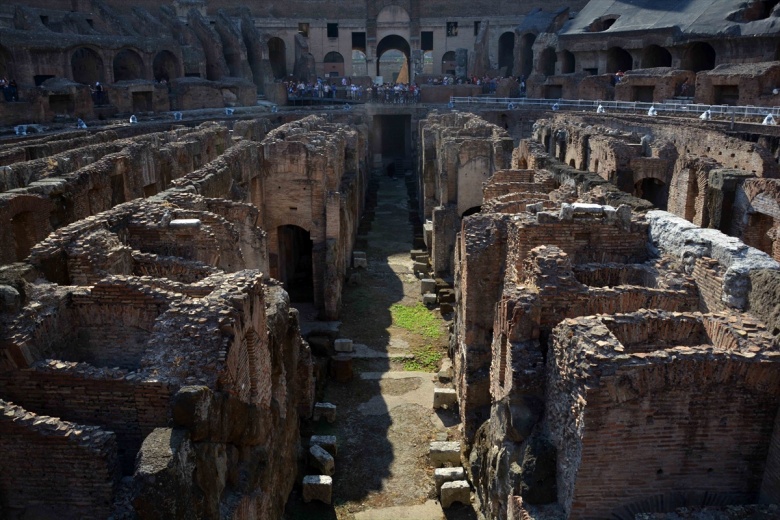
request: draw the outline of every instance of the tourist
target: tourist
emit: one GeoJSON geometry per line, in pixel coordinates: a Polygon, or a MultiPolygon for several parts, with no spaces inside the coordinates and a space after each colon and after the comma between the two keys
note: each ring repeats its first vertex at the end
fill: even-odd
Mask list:
{"type": "Polygon", "coordinates": [[[11,79],[11,80],[8,85],[8,88],[10,92],[10,97],[12,102],[18,101],[18,87],[16,82],[15,79],[11,79]]]}

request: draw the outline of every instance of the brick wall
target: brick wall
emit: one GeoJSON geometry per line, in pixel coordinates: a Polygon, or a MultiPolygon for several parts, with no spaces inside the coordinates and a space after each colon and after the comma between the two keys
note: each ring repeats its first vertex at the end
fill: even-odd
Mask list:
{"type": "Polygon", "coordinates": [[[107,378],[104,372],[73,363],[51,362],[38,365],[31,370],[0,374],[0,390],[5,398],[39,414],[44,414],[83,424],[98,426],[115,434],[119,458],[125,475],[132,473],[135,457],[143,439],[153,428],[167,425],[171,392],[167,384],[144,382],[125,377],[128,373],[117,371],[115,376],[107,378]]]}
{"type": "Polygon", "coordinates": [[[7,401],[0,400],[0,488],[2,495],[0,502],[5,518],[14,518],[36,508],[31,506],[37,504],[39,514],[44,511],[53,517],[64,518],[104,519],[110,516],[113,503],[113,494],[119,479],[116,436],[112,433],[94,426],[86,426],[32,413],[7,401]]]}

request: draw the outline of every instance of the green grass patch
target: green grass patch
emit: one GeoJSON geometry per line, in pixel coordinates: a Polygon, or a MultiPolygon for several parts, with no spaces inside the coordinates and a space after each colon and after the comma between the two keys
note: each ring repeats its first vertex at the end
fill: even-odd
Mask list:
{"type": "Polygon", "coordinates": [[[409,371],[415,371],[436,372],[439,367],[439,363],[443,356],[442,350],[430,345],[426,345],[426,346],[413,350],[414,359],[404,359],[404,370],[409,371]]]}
{"type": "Polygon", "coordinates": [[[391,306],[391,312],[393,324],[399,327],[431,339],[437,339],[442,336],[441,323],[423,304],[419,303],[414,306],[407,306],[400,304],[395,304],[391,306]]]}

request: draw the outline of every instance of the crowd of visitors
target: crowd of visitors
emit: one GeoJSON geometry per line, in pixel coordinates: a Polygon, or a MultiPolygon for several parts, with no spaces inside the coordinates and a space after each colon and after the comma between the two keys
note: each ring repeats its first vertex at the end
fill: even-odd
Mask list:
{"type": "Polygon", "coordinates": [[[342,82],[327,81],[320,79],[313,83],[289,81],[285,83],[289,99],[302,98],[338,99],[360,102],[366,102],[396,104],[407,104],[419,102],[420,94],[419,86],[415,83],[387,83],[368,86],[352,83],[349,78],[342,78],[342,82]]]}

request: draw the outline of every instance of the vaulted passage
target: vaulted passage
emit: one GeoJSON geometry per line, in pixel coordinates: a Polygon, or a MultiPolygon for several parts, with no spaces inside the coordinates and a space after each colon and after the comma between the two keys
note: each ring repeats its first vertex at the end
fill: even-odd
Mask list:
{"type": "Polygon", "coordinates": [[[279,226],[278,232],[279,248],[279,276],[290,296],[292,302],[312,302],[314,298],[313,281],[312,242],[309,232],[302,228],[292,225],[279,226]]]}

